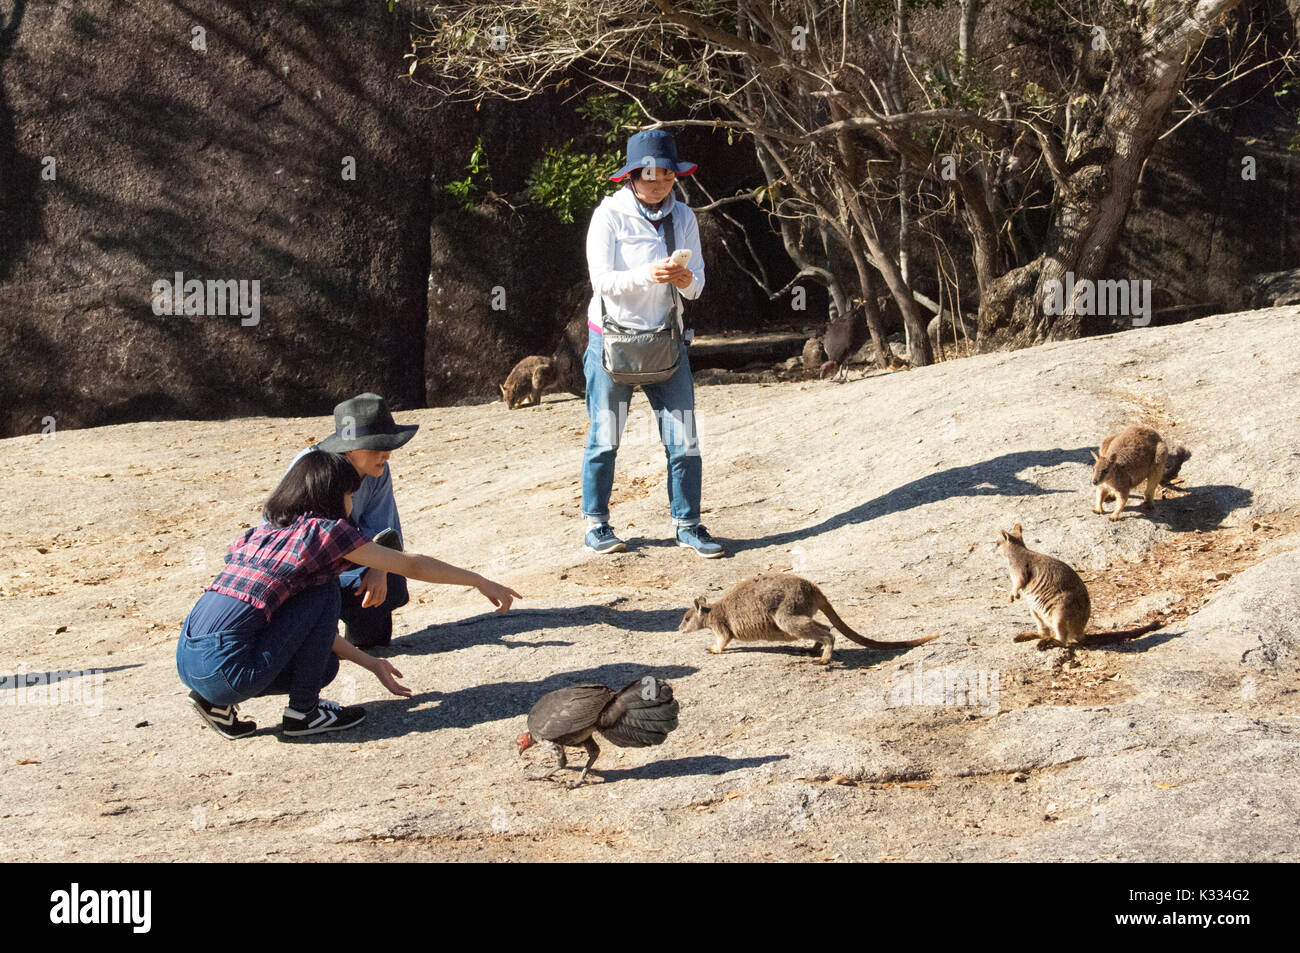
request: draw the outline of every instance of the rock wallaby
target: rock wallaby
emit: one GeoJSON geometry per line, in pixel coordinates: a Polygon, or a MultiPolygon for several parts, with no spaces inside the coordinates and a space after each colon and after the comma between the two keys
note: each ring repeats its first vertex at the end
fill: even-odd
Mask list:
{"type": "Polygon", "coordinates": [[[558,382],[558,375],[553,358],[542,356],[529,356],[521,360],[512,370],[500,388],[504,400],[510,410],[530,404],[540,404],[542,394],[554,388],[558,382]]]}
{"type": "Polygon", "coordinates": [[[795,641],[808,638],[821,648],[821,655],[813,661],[817,664],[827,664],[831,661],[834,638],[830,627],[815,620],[816,612],[821,611],[839,631],[853,641],[866,647],[886,650],[914,647],[937,638],[937,634],[907,641],[883,642],[864,637],[853,630],[840,618],[819,588],[810,581],[791,574],[771,573],[758,575],[740,582],[711,605],[702,595],[685,614],[678,628],[680,633],[711,629],[716,640],[707,650],[715,654],[721,653],[732,639],[743,641],[795,641]]]}
{"type": "Polygon", "coordinates": [[[1166,485],[1179,475],[1182,465],[1190,459],[1192,452],[1182,445],[1175,445],[1168,449],[1163,480],[1166,485]]]}
{"type": "Polygon", "coordinates": [[[1150,428],[1138,426],[1130,426],[1118,434],[1107,438],[1101,445],[1099,453],[1092,453],[1095,463],[1092,484],[1097,487],[1094,513],[1103,514],[1106,501],[1113,497],[1118,499],[1118,506],[1108,519],[1118,521],[1130,495],[1139,485],[1145,484],[1143,510],[1150,510],[1165,474],[1168,451],[1160,435],[1150,428]]]}
{"type": "Polygon", "coordinates": [[[1037,626],[1037,633],[1026,633],[1015,637],[1015,641],[1040,640],[1039,649],[1048,648],[1052,642],[1066,647],[1107,644],[1133,638],[1162,627],[1158,622],[1134,629],[1084,636],[1091,612],[1090,597],[1085,583],[1072,568],[1061,560],[1028,549],[1024,543],[1022,526],[1017,522],[1011,532],[1001,531],[996,546],[998,553],[1007,560],[1011,581],[1010,603],[1022,595],[1037,626]]]}

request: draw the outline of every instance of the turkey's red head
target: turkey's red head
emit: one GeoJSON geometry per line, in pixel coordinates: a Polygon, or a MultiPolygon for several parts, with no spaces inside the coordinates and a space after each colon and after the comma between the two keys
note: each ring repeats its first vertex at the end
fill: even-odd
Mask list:
{"type": "Polygon", "coordinates": [[[517,749],[520,754],[535,743],[530,733],[526,732],[518,736],[516,740],[517,749]]]}

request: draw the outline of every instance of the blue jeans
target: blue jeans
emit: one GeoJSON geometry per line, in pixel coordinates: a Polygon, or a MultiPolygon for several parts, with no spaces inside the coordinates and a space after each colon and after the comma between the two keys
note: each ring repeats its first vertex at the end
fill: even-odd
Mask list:
{"type": "Polygon", "coordinates": [[[268,621],[259,609],[231,596],[206,590],[184,622],[176,654],[178,673],[183,683],[213,705],[234,705],[256,696],[288,693],[290,708],[303,713],[315,709],[321,688],[330,683],[338,672],[340,662],[332,649],[339,622],[340,591],[336,581],[306,589],[285,601],[268,621]]]}
{"type": "MultiPolygon", "coordinates": [[[[693,379],[689,362],[689,352],[685,351],[674,375],[665,381],[641,386],[654,412],[660,439],[665,449],[668,471],[667,488],[671,515],[676,526],[693,526],[699,523],[702,479],[702,465],[695,423],[693,379]]],[[[589,329],[589,342],[584,358],[589,429],[582,469],[583,516],[590,521],[608,522],[617,451],[628,418],[633,386],[615,383],[602,366],[602,335],[589,329]]]]}

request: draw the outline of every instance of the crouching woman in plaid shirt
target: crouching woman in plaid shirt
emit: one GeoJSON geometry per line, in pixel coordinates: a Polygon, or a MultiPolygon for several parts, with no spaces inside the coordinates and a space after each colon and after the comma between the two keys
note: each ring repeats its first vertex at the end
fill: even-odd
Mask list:
{"type": "Polygon", "coordinates": [[[191,690],[188,697],[207,723],[227,739],[242,738],[256,729],[254,722],[238,720],[235,705],[257,695],[288,694],[288,704],[282,719],[285,736],[302,736],[354,727],[365,719],[361,706],[344,707],[320,698],[318,692],[338,674],[340,657],[369,669],[392,694],[410,697],[411,691],[396,680],[403,676],[386,660],[372,657],[337,635],[341,599],[337,578],[348,562],[431,583],[473,586],[504,612],[520,594],[481,576],[425,556],[396,551],[367,540],[349,520],[352,497],[362,478],[345,457],[317,450],[297,460],[263,507],[263,523],[249,530],[227,550],[225,569],[205,591],[185,620],[176,653],[179,677],[191,690]]]}

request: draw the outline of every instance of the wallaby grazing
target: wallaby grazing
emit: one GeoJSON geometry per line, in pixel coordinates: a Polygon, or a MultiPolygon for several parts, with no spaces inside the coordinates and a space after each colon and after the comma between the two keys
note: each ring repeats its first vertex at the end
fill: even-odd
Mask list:
{"type": "Polygon", "coordinates": [[[1131,492],[1145,481],[1143,509],[1150,510],[1164,476],[1168,451],[1159,434],[1149,428],[1138,426],[1130,426],[1117,435],[1109,437],[1101,444],[1100,453],[1092,452],[1095,463],[1092,483],[1097,489],[1094,513],[1103,514],[1105,502],[1112,497],[1118,498],[1118,508],[1108,517],[1112,521],[1119,520],[1131,492]]]}
{"type": "Polygon", "coordinates": [[[553,358],[542,356],[530,356],[523,359],[512,369],[505,382],[500,388],[504,400],[508,408],[512,410],[530,403],[536,405],[540,403],[542,394],[553,388],[558,383],[558,375],[553,358]]]}
{"type": "Polygon", "coordinates": [[[1192,452],[1182,445],[1176,445],[1168,449],[1162,482],[1168,484],[1179,475],[1182,465],[1190,459],[1192,452]]]}
{"type": "Polygon", "coordinates": [[[730,640],[751,641],[793,641],[809,639],[821,647],[821,655],[813,662],[826,665],[831,660],[834,638],[830,628],[814,619],[820,609],[837,629],[854,642],[869,648],[894,649],[914,647],[937,638],[937,634],[907,641],[881,642],[863,637],[848,626],[837,614],[819,588],[811,582],[795,575],[782,573],[766,573],[749,578],[736,585],[711,606],[702,595],[686,612],[678,628],[679,633],[711,628],[716,639],[708,651],[714,654],[722,653],[730,640]]]}
{"type": "Polygon", "coordinates": [[[1086,585],[1074,570],[1061,560],[1028,549],[1024,543],[1022,526],[1017,522],[1011,532],[1001,531],[995,549],[1007,560],[1012,584],[1010,602],[1023,595],[1037,626],[1037,633],[1017,635],[1015,641],[1040,640],[1039,649],[1047,648],[1053,642],[1066,647],[1107,644],[1133,638],[1161,627],[1161,623],[1154,623],[1135,629],[1084,636],[1092,608],[1086,585]]]}

